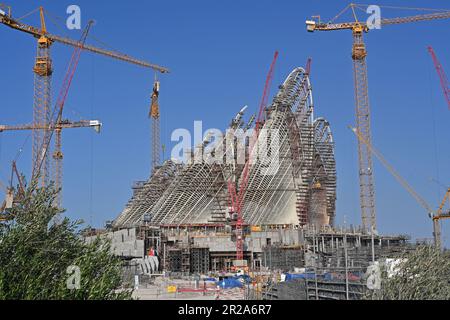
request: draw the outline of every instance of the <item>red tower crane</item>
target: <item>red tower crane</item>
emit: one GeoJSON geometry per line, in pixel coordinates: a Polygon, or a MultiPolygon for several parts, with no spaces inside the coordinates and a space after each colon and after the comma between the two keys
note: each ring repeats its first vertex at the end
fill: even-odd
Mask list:
{"type": "MultiPolygon", "coordinates": [[[[63,158],[61,136],[61,125],[63,121],[62,116],[65,103],[80,57],[81,52],[84,48],[85,42],[93,21],[89,21],[78,43],[75,47],[69,63],[57,101],[52,112],[49,126],[49,130],[45,131],[43,143],[40,148],[41,152],[33,168],[32,176],[32,180],[39,179],[42,166],[47,156],[48,151],[50,147],[52,136],[54,132],[56,133],[55,146],[55,150],[53,155],[55,166],[55,175],[54,179],[55,187],[58,191],[61,187],[62,181],[62,162],[63,158]]],[[[59,208],[61,204],[61,190],[55,199],[55,203],[59,208]]]]}
{"type": "Polygon", "coordinates": [[[312,59],[310,56],[307,61],[305,69],[305,73],[308,75],[310,74],[311,68],[312,59]]]}
{"type": "Polygon", "coordinates": [[[450,110],[450,87],[444,70],[435,53],[432,47],[430,46],[429,45],[428,50],[432,57],[434,65],[439,76],[441,85],[449,110],[450,110]]]}
{"type": "MultiPolygon", "coordinates": [[[[46,26],[43,6],[38,8],[40,16],[41,26],[37,27],[23,23],[20,19],[15,19],[12,15],[12,11],[11,7],[0,4],[0,23],[10,28],[32,36],[37,39],[37,54],[35,60],[33,71],[35,75],[34,86],[33,119],[33,126],[38,128],[43,126],[47,128],[51,126],[51,81],[53,70],[53,65],[50,53],[53,43],[59,43],[78,48],[80,45],[79,41],[49,33],[46,26]]],[[[32,170],[36,168],[38,162],[44,162],[39,164],[40,170],[40,184],[44,187],[48,182],[50,167],[49,151],[45,153],[45,158],[41,160],[42,154],[42,146],[45,145],[45,137],[48,133],[47,130],[38,129],[34,129],[32,136],[32,170]]],[[[168,73],[169,69],[137,59],[125,54],[92,46],[88,44],[83,44],[82,49],[89,52],[106,56],[111,58],[154,70],[161,73],[168,73]]],[[[56,162],[60,156],[57,149],[53,155],[56,162]]],[[[58,132],[56,138],[58,141],[58,132]]]]}
{"type": "MultiPolygon", "coordinates": [[[[236,192],[235,184],[230,180],[228,184],[228,189],[231,201],[232,212],[237,214],[237,218],[235,226],[236,238],[236,260],[241,261],[243,260],[243,250],[244,238],[243,229],[244,221],[242,211],[244,204],[244,197],[248,182],[249,174],[250,158],[254,145],[250,144],[249,149],[249,158],[246,162],[244,167],[238,192],[236,192]]],[[[267,105],[274,69],[278,55],[278,51],[276,51],[267,76],[261,101],[257,120],[255,126],[254,137],[249,141],[256,142],[259,134],[259,129],[264,120],[264,111],[267,105]]]]}

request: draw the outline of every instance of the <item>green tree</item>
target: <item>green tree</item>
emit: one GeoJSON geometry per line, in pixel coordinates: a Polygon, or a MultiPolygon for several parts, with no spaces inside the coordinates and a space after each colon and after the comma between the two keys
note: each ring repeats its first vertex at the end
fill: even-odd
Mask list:
{"type": "Polygon", "coordinates": [[[110,254],[110,243],[103,239],[98,238],[88,245],[81,236],[80,228],[82,221],[71,221],[66,217],[58,224],[55,218],[63,212],[58,210],[53,204],[57,192],[51,187],[37,189],[35,184],[28,188],[20,202],[10,210],[15,219],[7,223],[0,224],[0,299],[43,299],[47,300],[60,299],[131,299],[131,290],[120,290],[122,269],[120,259],[110,254]],[[69,289],[67,283],[72,273],[68,273],[69,266],[76,266],[80,272],[79,289],[69,289]]]}
{"type": "Polygon", "coordinates": [[[450,300],[450,256],[432,246],[421,245],[411,252],[406,252],[400,256],[399,264],[394,267],[395,271],[389,278],[386,268],[382,269],[382,273],[381,289],[366,292],[365,299],[388,300],[450,300]]]}

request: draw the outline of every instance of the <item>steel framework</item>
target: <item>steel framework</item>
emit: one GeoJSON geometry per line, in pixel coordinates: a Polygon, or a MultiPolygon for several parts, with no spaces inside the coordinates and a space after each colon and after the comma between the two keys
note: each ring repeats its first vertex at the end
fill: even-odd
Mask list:
{"type": "MultiPolygon", "coordinates": [[[[261,125],[261,132],[256,142],[256,148],[246,153],[245,158],[253,157],[248,173],[248,185],[244,194],[242,215],[246,224],[254,225],[273,224],[293,224],[303,226],[315,224],[319,227],[333,224],[335,212],[336,190],[336,175],[333,138],[329,124],[324,118],[314,119],[314,112],[312,90],[308,73],[302,68],[296,68],[288,76],[266,111],[267,117],[261,125]],[[259,153],[264,146],[271,155],[269,163],[259,153]],[[322,197],[319,205],[311,203],[322,197]]],[[[213,142],[207,133],[203,142],[186,153],[191,162],[175,164],[172,160],[166,161],[147,182],[138,184],[131,199],[113,224],[117,228],[136,226],[143,224],[144,220],[154,224],[178,226],[189,224],[225,224],[230,221],[228,182],[233,176],[238,185],[243,178],[243,164],[237,160],[237,143],[225,134],[220,141],[213,142]],[[230,146],[233,148],[225,148],[223,154],[215,154],[217,147],[230,146]],[[222,158],[223,162],[213,161],[222,158]]],[[[244,107],[231,122],[230,128],[239,129],[250,137],[248,130],[252,127],[254,116],[246,123],[242,120],[245,111],[244,107]]]]}

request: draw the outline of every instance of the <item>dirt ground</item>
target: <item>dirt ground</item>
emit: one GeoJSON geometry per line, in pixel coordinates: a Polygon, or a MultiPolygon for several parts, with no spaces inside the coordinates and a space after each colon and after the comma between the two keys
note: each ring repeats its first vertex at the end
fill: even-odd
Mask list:
{"type": "Polygon", "coordinates": [[[186,280],[157,277],[150,283],[140,284],[138,288],[133,291],[133,298],[141,300],[240,300],[244,299],[244,294],[243,289],[238,288],[230,289],[219,289],[212,283],[205,283],[201,280],[198,284],[196,289],[196,282],[186,280]],[[176,287],[178,292],[169,292],[168,287],[176,287]],[[199,288],[203,292],[180,292],[183,291],[187,291],[194,290],[199,288]]]}

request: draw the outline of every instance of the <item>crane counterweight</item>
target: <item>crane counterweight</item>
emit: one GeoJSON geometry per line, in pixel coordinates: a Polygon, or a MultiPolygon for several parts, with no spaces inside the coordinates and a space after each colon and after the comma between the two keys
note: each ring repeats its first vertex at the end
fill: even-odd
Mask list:
{"type": "MultiPolygon", "coordinates": [[[[48,32],[43,7],[39,7],[40,27],[36,27],[22,22],[21,19],[14,19],[11,13],[11,8],[0,4],[0,23],[10,28],[30,35],[37,39],[37,52],[33,67],[33,71],[35,75],[34,86],[33,119],[33,125],[26,128],[33,130],[32,155],[32,179],[38,179],[41,186],[45,186],[48,182],[50,174],[49,150],[53,132],[55,133],[55,149],[53,153],[55,164],[53,175],[56,188],[61,185],[62,174],[61,163],[63,156],[61,149],[61,130],[70,127],[63,123],[62,112],[65,101],[81,51],[88,51],[142,67],[148,68],[161,73],[168,73],[170,69],[150,63],[116,51],[102,49],[85,43],[86,38],[93,21],[89,21],[80,41],[56,35],[48,32]],[[51,113],[51,77],[53,73],[53,65],[50,50],[54,43],[60,43],[73,47],[74,51],[53,113],[51,113]]],[[[90,124],[96,131],[100,131],[101,123],[90,124]]],[[[16,126],[17,130],[22,130],[24,126],[16,126]]],[[[0,131],[9,130],[5,126],[0,131]]],[[[82,125],[73,127],[85,127],[86,123],[82,125]]]]}
{"type": "MultiPolygon", "coordinates": [[[[367,54],[367,50],[363,38],[363,33],[368,33],[370,29],[367,22],[359,21],[355,12],[356,7],[360,8],[363,6],[351,3],[332,20],[328,23],[320,23],[320,16],[315,16],[310,20],[306,20],[306,27],[308,32],[321,31],[352,30],[353,39],[352,54],[354,77],[355,105],[356,123],[356,130],[368,144],[363,143],[358,138],[358,152],[361,214],[362,227],[365,232],[376,228],[375,192],[371,153],[367,146],[371,144],[371,134],[370,111],[368,89],[368,76],[366,60],[367,54]],[[347,10],[351,9],[355,21],[339,23],[333,21],[347,10]]],[[[440,19],[446,19],[450,18],[450,11],[444,11],[435,13],[396,18],[385,18],[380,20],[381,25],[399,24],[440,19]]]]}

